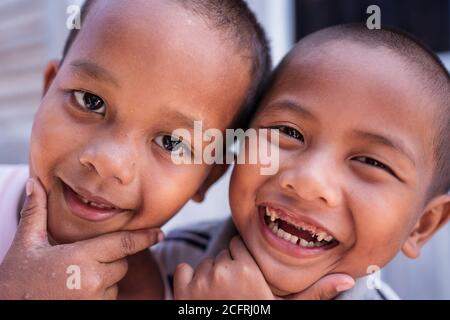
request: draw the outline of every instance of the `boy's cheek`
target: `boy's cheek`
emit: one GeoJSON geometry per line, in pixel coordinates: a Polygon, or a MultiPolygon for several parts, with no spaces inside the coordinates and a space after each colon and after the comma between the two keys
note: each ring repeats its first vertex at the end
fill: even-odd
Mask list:
{"type": "Polygon", "coordinates": [[[347,273],[356,278],[367,276],[376,270],[380,270],[397,255],[402,245],[404,236],[404,228],[400,225],[387,221],[383,222],[372,222],[371,225],[377,225],[377,228],[373,228],[367,227],[363,230],[359,229],[356,241],[352,247],[345,254],[334,272],[342,272],[347,273]]]}

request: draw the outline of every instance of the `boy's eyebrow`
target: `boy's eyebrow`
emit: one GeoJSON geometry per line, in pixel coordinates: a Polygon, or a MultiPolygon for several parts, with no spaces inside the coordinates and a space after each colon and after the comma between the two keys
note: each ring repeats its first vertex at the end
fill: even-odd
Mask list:
{"type": "Polygon", "coordinates": [[[303,117],[308,118],[312,120],[317,121],[317,117],[312,113],[304,107],[302,106],[298,103],[292,100],[288,99],[284,99],[275,102],[268,105],[267,109],[274,110],[283,110],[288,109],[294,112],[300,113],[303,117]]]}
{"type": "Polygon", "coordinates": [[[389,148],[393,149],[407,157],[410,161],[415,167],[416,164],[414,160],[413,153],[406,147],[404,143],[391,137],[384,136],[380,134],[369,132],[356,130],[355,134],[363,139],[372,141],[374,143],[383,145],[389,148]]]}
{"type": "Polygon", "coordinates": [[[105,68],[95,63],[85,60],[77,60],[72,62],[71,62],[70,66],[74,68],[78,71],[82,72],[95,79],[100,81],[104,81],[112,83],[115,87],[121,88],[119,83],[114,76],[112,76],[110,72],[105,68]]]}
{"type": "MultiPolygon", "coordinates": [[[[167,112],[166,112],[165,116],[170,119],[171,122],[174,122],[191,130],[194,130],[194,122],[197,121],[201,121],[193,117],[180,111],[169,111],[167,112]]],[[[205,126],[205,123],[202,124],[205,126]]]]}

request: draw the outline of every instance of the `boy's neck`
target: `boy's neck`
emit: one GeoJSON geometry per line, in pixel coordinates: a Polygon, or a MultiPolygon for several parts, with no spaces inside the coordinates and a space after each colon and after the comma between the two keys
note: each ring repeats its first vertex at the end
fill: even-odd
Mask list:
{"type": "Polygon", "coordinates": [[[150,251],[151,250],[145,250],[137,254],[127,258],[129,266],[127,274],[123,280],[119,284],[119,289],[118,300],[160,300],[164,299],[164,284],[161,273],[155,260],[150,251]]]}

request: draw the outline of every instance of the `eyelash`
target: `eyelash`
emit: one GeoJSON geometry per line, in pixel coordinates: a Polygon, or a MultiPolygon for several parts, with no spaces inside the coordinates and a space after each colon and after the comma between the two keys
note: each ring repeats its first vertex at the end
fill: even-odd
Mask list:
{"type": "Polygon", "coordinates": [[[71,92],[72,99],[77,106],[81,109],[86,112],[94,113],[102,115],[105,115],[106,111],[106,104],[102,98],[92,93],[80,90],[76,90],[71,92]],[[96,105],[92,108],[91,108],[86,105],[89,103],[93,103],[93,101],[86,101],[87,96],[88,97],[90,98],[88,100],[94,99],[93,98],[97,100],[96,104],[100,103],[102,107],[98,108],[97,109],[98,105],[96,105]]]}
{"type": "Polygon", "coordinates": [[[363,156],[359,156],[352,159],[353,160],[358,161],[381,170],[383,170],[396,177],[398,177],[397,176],[393,170],[388,166],[381,162],[372,158],[363,156]]]}
{"type": "Polygon", "coordinates": [[[156,144],[165,151],[172,154],[173,153],[179,153],[180,147],[184,150],[186,151],[186,153],[190,154],[192,153],[191,148],[184,143],[182,138],[180,138],[170,135],[160,135],[154,139],[155,144],[156,144]],[[173,143],[176,145],[172,148],[167,144],[171,144],[169,143],[173,143]]]}
{"type": "Polygon", "coordinates": [[[303,143],[305,142],[305,139],[303,135],[297,129],[287,126],[277,126],[269,128],[272,129],[277,129],[282,133],[292,139],[298,140],[299,141],[303,143]]]}

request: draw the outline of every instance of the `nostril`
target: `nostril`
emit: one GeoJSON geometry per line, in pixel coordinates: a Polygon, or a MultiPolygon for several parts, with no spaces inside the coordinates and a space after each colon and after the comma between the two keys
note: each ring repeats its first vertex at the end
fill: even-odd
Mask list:
{"type": "Polygon", "coordinates": [[[95,169],[94,165],[91,163],[86,161],[82,161],[81,159],[80,164],[81,162],[82,166],[86,168],[90,171],[94,171],[95,169]]]}
{"type": "Polygon", "coordinates": [[[294,186],[290,184],[288,184],[287,183],[286,188],[291,190],[295,190],[294,186]]]}

